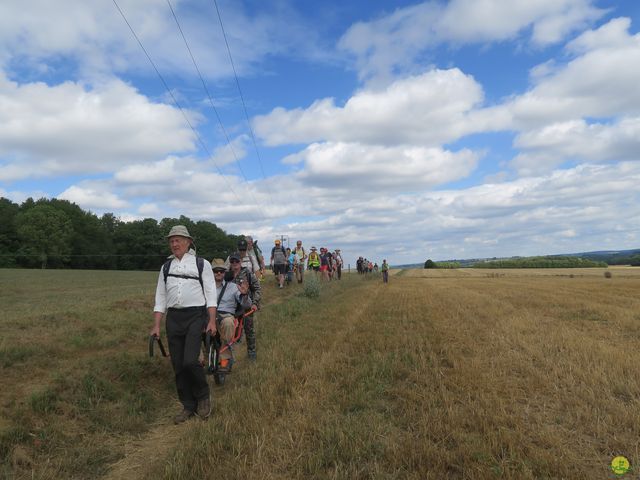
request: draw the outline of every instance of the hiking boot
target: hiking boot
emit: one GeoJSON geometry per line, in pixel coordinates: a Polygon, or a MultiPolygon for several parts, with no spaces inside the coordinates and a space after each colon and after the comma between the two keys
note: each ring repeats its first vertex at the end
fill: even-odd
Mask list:
{"type": "Polygon", "coordinates": [[[185,409],[177,415],[174,419],[174,424],[178,424],[182,423],[186,421],[194,415],[194,412],[190,410],[185,409]]]}
{"type": "Polygon", "coordinates": [[[252,351],[248,352],[248,359],[252,361],[256,361],[257,357],[257,353],[255,351],[252,351]]]}
{"type": "Polygon", "coordinates": [[[206,399],[200,400],[199,399],[196,413],[201,419],[205,419],[209,416],[211,412],[211,408],[210,399],[208,398],[206,399]]]}

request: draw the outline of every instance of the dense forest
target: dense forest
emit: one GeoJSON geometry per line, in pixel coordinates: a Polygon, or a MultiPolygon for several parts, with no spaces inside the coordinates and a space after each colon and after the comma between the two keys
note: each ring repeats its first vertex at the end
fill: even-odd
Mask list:
{"type": "Polygon", "coordinates": [[[109,212],[99,217],[66,200],[46,199],[34,200],[30,198],[20,205],[0,196],[0,267],[108,269],[131,270],[157,270],[170,253],[165,236],[173,225],[180,224],[186,225],[190,234],[194,237],[198,255],[210,259],[216,257],[224,258],[235,249],[238,236],[228,234],[211,222],[203,221],[194,222],[187,217],[165,218],[160,221],[150,218],[127,222],[122,221],[109,212]]]}

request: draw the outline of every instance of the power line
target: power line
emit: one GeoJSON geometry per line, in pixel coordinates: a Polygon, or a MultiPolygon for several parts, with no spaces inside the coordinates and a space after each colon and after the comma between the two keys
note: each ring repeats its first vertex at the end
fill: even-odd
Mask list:
{"type": "MultiPolygon", "coordinates": [[[[213,157],[206,145],[199,134],[190,121],[184,110],[176,98],[147,51],[123,12],[119,6],[116,0],[112,0],[117,9],[130,30],[133,36],[149,61],[176,106],[180,111],[196,137],[200,145],[206,153],[213,163],[220,175],[224,180],[230,190],[241,204],[241,200],[239,196],[235,191],[213,158],[213,157]]],[[[250,215],[253,222],[257,221],[250,215]]]]}
{"type": "Polygon", "coordinates": [[[275,205],[271,191],[267,183],[262,161],[252,128],[250,122],[249,117],[239,81],[232,55],[226,34],[218,5],[217,0],[213,0],[223,35],[230,61],[233,70],[236,83],[239,94],[250,134],[260,167],[267,191],[271,200],[271,204],[275,205]]]}
{"type": "MultiPolygon", "coordinates": [[[[247,185],[250,184],[243,170],[234,148],[217,109],[204,79],[198,66],[188,42],[176,14],[171,4],[170,0],[166,0],[173,17],[184,42],[187,50],[210,103],[217,118],[219,124],[225,136],[228,145],[235,159],[237,165],[247,185]]],[[[259,203],[253,195],[253,193],[251,193],[253,199],[257,206],[259,203]]]]}

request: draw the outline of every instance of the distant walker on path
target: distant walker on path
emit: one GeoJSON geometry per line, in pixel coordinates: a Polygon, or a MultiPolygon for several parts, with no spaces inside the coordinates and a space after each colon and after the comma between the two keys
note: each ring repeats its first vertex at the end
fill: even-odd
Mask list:
{"type": "Polygon", "coordinates": [[[382,264],[381,269],[383,279],[383,283],[388,283],[388,273],[389,267],[386,261],[386,259],[384,259],[382,264]]]}

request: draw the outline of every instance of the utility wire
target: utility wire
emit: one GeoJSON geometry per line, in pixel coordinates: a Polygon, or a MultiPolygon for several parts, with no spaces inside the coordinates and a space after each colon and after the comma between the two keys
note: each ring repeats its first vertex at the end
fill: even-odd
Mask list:
{"type": "MultiPolygon", "coordinates": [[[[119,6],[116,0],[112,0],[117,9],[130,30],[133,36],[139,45],[169,94],[177,108],[178,108],[196,137],[200,145],[211,160],[222,178],[223,178],[229,189],[235,196],[238,199],[239,203],[242,203],[240,196],[235,191],[213,158],[213,157],[206,145],[197,131],[194,127],[186,114],[186,113],[176,98],[147,51],[123,12],[119,6]]],[[[251,219],[255,222],[255,218],[251,217],[251,219]]]]}
{"type": "MultiPolygon", "coordinates": [[[[175,12],[171,4],[170,0],[166,0],[173,17],[184,42],[187,50],[211,105],[226,139],[228,145],[232,153],[238,167],[247,185],[249,185],[249,182],[243,170],[224,125],[217,109],[216,108],[211,95],[195,59],[191,49],[175,12]]],[[[260,205],[251,191],[250,189],[249,191],[256,205],[260,205]]],[[[266,219],[264,215],[262,219],[266,219]]]]}
{"type": "Polygon", "coordinates": [[[240,97],[251,138],[257,157],[268,194],[271,200],[271,204],[275,205],[271,191],[267,183],[262,161],[256,141],[254,133],[250,123],[249,117],[239,81],[237,73],[231,52],[218,5],[217,0],[213,0],[223,35],[228,54],[233,71],[237,87],[240,97]]]}

